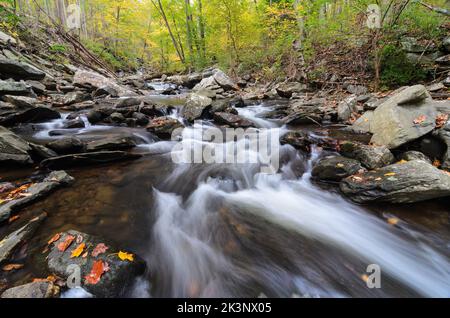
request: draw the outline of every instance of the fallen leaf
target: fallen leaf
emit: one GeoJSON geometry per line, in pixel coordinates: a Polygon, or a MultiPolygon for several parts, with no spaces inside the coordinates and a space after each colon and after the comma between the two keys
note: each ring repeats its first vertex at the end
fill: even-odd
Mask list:
{"type": "Polygon", "coordinates": [[[61,236],[61,233],[59,233],[55,234],[48,242],[47,245],[49,245],[59,240],[61,236]]]}
{"type": "Polygon", "coordinates": [[[94,285],[98,283],[105,272],[109,270],[109,265],[101,260],[98,260],[94,262],[94,263],[90,273],[86,276],[85,277],[85,283],[88,284],[94,285]]]}
{"type": "Polygon", "coordinates": [[[118,254],[118,256],[122,261],[127,260],[131,262],[135,261],[134,260],[134,256],[135,255],[124,252],[120,251],[118,254]]]}
{"type": "Polygon", "coordinates": [[[67,249],[72,243],[75,239],[75,237],[71,235],[68,235],[63,242],[59,243],[57,247],[59,251],[63,252],[67,250],[67,249]]]}
{"type": "Polygon", "coordinates": [[[417,125],[419,125],[423,123],[427,118],[425,115],[421,115],[419,116],[415,119],[414,119],[413,123],[417,125]]]}
{"type": "Polygon", "coordinates": [[[10,223],[12,223],[21,217],[19,215],[15,215],[15,216],[10,217],[8,221],[10,223]]]}
{"type": "Polygon", "coordinates": [[[436,160],[433,161],[433,166],[436,167],[440,167],[441,166],[441,162],[440,161],[436,159],[436,160]]]}
{"type": "Polygon", "coordinates": [[[88,254],[88,251],[86,251],[82,256],[82,258],[87,258],[88,254]]]}
{"type": "Polygon", "coordinates": [[[436,128],[441,128],[445,125],[449,118],[449,115],[447,114],[439,114],[436,118],[436,128]]]}
{"type": "Polygon", "coordinates": [[[390,217],[392,218],[388,218],[387,221],[390,225],[397,225],[399,221],[400,220],[394,217],[390,217]]]}
{"type": "Polygon", "coordinates": [[[94,257],[98,257],[98,255],[99,255],[106,252],[109,248],[103,243],[99,243],[94,249],[92,253],[93,258],[94,257]]]}
{"type": "Polygon", "coordinates": [[[448,175],[450,175],[450,172],[445,170],[443,170],[441,171],[448,175]]]}
{"type": "Polygon", "coordinates": [[[24,267],[24,265],[22,264],[9,264],[4,266],[3,266],[2,270],[5,271],[9,271],[18,270],[24,267]]]}
{"type": "Polygon", "coordinates": [[[341,168],[345,167],[344,166],[344,164],[340,163],[339,162],[336,166],[336,167],[341,168]]]}
{"type": "Polygon", "coordinates": [[[368,275],[364,274],[359,277],[363,280],[363,281],[367,283],[369,279],[368,275]]]}
{"type": "Polygon", "coordinates": [[[382,181],[382,179],[383,178],[379,177],[374,180],[376,181],[382,181]]]}
{"type": "Polygon", "coordinates": [[[76,242],[77,244],[81,244],[82,243],[84,239],[82,235],[77,235],[76,242]]]}
{"type": "Polygon", "coordinates": [[[397,164],[404,164],[408,162],[409,161],[403,159],[399,161],[398,160],[397,164]]]}
{"type": "Polygon", "coordinates": [[[387,176],[387,177],[391,176],[395,176],[397,174],[393,172],[388,172],[390,173],[387,173],[383,176],[387,176]]]}
{"type": "Polygon", "coordinates": [[[86,245],[85,243],[81,243],[76,249],[74,249],[71,255],[71,258],[76,258],[80,256],[84,250],[84,249],[86,245]]]}
{"type": "Polygon", "coordinates": [[[352,176],[352,180],[353,179],[358,182],[360,182],[364,180],[360,177],[356,176],[352,176]]]}
{"type": "Polygon", "coordinates": [[[5,201],[1,199],[0,200],[0,205],[4,203],[5,201]]]}

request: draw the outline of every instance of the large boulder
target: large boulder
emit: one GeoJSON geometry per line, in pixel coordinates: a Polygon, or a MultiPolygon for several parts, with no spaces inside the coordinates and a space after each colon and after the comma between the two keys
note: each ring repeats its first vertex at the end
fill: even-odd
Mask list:
{"type": "Polygon", "coordinates": [[[355,96],[351,96],[346,99],[338,104],[337,110],[338,114],[338,118],[343,122],[345,122],[349,120],[352,115],[353,114],[358,112],[357,103],[357,97],[355,96]]]}
{"type": "Polygon", "coordinates": [[[138,256],[117,248],[111,244],[99,238],[83,233],[72,230],[67,232],[58,234],[56,241],[50,244],[50,252],[47,258],[49,271],[63,278],[67,278],[72,273],[67,270],[70,266],[79,268],[81,276],[81,287],[98,298],[111,298],[125,296],[137,277],[145,273],[146,266],[145,262],[138,256]],[[81,249],[77,257],[71,257],[76,249],[81,249]],[[119,258],[123,253],[126,257],[119,258]],[[63,246],[67,248],[60,248],[63,246]]]}
{"type": "Polygon", "coordinates": [[[92,87],[93,90],[101,88],[107,86],[115,90],[119,96],[132,96],[137,94],[130,90],[118,84],[113,80],[93,71],[77,70],[74,76],[73,80],[73,84],[84,87],[92,87]]]}
{"type": "Polygon", "coordinates": [[[1,298],[35,299],[58,298],[60,294],[60,288],[50,281],[37,281],[31,283],[11,288],[6,290],[1,296],[1,298]]]}
{"type": "Polygon", "coordinates": [[[29,109],[11,114],[0,119],[0,125],[7,126],[13,126],[17,124],[24,123],[38,123],[61,118],[61,115],[56,111],[50,108],[46,107],[36,107],[29,109]]]}
{"type": "Polygon", "coordinates": [[[280,142],[283,146],[287,144],[292,146],[295,148],[309,153],[312,149],[315,146],[323,148],[324,150],[337,151],[339,147],[338,141],[327,137],[317,137],[313,135],[303,131],[292,131],[287,133],[280,137],[280,142]]]}
{"type": "Polygon", "coordinates": [[[24,140],[9,130],[5,128],[0,126],[0,162],[2,166],[6,164],[27,165],[34,163],[29,154],[31,149],[28,143],[24,140]]]}
{"type": "Polygon", "coordinates": [[[134,136],[128,135],[123,136],[119,135],[115,135],[111,136],[108,136],[105,138],[100,139],[88,142],[85,149],[89,152],[96,152],[106,150],[124,150],[132,148],[137,145],[136,139],[134,136]]]}
{"type": "Polygon", "coordinates": [[[402,145],[425,135],[432,131],[436,126],[435,120],[437,115],[436,109],[429,93],[423,85],[415,85],[402,90],[377,107],[370,121],[370,131],[373,135],[371,142],[375,144],[384,145],[391,149],[396,148],[402,145]]]}
{"type": "Polygon", "coordinates": [[[85,148],[85,143],[79,139],[75,137],[71,136],[71,137],[62,138],[51,142],[47,144],[47,147],[59,154],[61,155],[64,154],[70,154],[83,152],[85,148]]]}
{"type": "Polygon", "coordinates": [[[203,117],[207,112],[208,109],[211,108],[212,103],[212,99],[208,97],[195,93],[190,95],[185,106],[183,108],[181,114],[184,118],[190,122],[192,122],[203,117]]]}
{"type": "Polygon", "coordinates": [[[122,151],[99,151],[97,152],[82,153],[76,154],[71,154],[62,156],[54,157],[47,159],[41,162],[41,166],[50,169],[58,169],[68,167],[103,164],[120,161],[137,159],[142,156],[138,154],[134,154],[122,151]]]}
{"type": "Polygon", "coordinates": [[[312,171],[312,176],[320,180],[331,181],[339,181],[349,176],[362,172],[367,171],[361,165],[360,161],[339,156],[329,156],[321,159],[314,167],[312,171]]]}
{"type": "Polygon", "coordinates": [[[375,169],[383,167],[390,164],[394,162],[395,158],[391,152],[387,147],[383,146],[366,145],[355,142],[346,141],[341,144],[340,149],[340,153],[344,156],[350,158],[355,159],[361,162],[366,168],[371,169],[375,169]]]}
{"type": "Polygon", "coordinates": [[[191,73],[193,74],[181,75],[175,75],[167,77],[166,81],[170,83],[173,83],[179,86],[183,86],[191,89],[202,80],[202,74],[198,73],[191,73]]]}
{"type": "Polygon", "coordinates": [[[5,202],[0,205],[0,222],[7,220],[10,216],[12,212],[16,211],[24,206],[40,199],[46,196],[59,187],[70,184],[75,180],[64,171],[52,171],[42,182],[34,183],[24,191],[24,195],[18,197],[10,201],[5,202]]]}
{"type": "Polygon", "coordinates": [[[5,95],[2,98],[2,100],[15,106],[18,108],[25,109],[32,108],[36,106],[39,102],[36,98],[23,96],[5,95]]]}
{"type": "Polygon", "coordinates": [[[42,222],[42,221],[48,216],[44,213],[36,217],[31,220],[25,225],[8,235],[0,241],[0,264],[3,264],[8,261],[15,251],[21,246],[28,240],[29,240],[42,222]]]}
{"type": "Polygon", "coordinates": [[[450,175],[446,172],[437,168],[425,161],[419,160],[414,160],[405,163],[401,162],[379,169],[355,175],[347,178],[342,181],[340,185],[341,191],[353,201],[358,203],[377,202],[404,203],[410,203],[450,196],[450,175]]]}
{"type": "Polygon", "coordinates": [[[31,65],[13,60],[0,57],[0,77],[5,79],[12,78],[18,80],[41,80],[45,78],[46,74],[42,71],[31,65]]]}
{"type": "Polygon", "coordinates": [[[209,90],[216,91],[220,91],[221,88],[223,91],[236,90],[240,90],[235,82],[222,71],[218,69],[214,69],[209,77],[204,78],[194,87],[194,91],[209,90]]]}

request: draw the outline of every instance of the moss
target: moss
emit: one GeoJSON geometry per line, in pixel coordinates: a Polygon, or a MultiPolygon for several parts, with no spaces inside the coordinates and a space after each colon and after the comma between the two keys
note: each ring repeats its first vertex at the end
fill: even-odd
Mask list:
{"type": "Polygon", "coordinates": [[[381,69],[381,84],[386,87],[394,87],[411,84],[426,79],[427,75],[426,71],[416,64],[409,61],[406,56],[405,52],[395,45],[388,45],[382,50],[381,69]]]}

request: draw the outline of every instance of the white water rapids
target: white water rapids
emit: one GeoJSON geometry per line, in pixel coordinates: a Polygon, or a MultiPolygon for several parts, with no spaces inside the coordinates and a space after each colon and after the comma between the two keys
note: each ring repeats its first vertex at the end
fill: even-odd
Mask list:
{"type": "MultiPolygon", "coordinates": [[[[415,295],[434,297],[450,297],[450,263],[448,257],[436,250],[411,229],[399,229],[372,215],[362,208],[348,202],[338,194],[323,190],[310,182],[311,165],[320,153],[314,150],[311,159],[306,159],[290,146],[281,146],[281,156],[286,159],[279,173],[271,175],[258,173],[258,167],[254,165],[204,164],[182,164],[177,166],[161,190],[154,190],[156,219],[150,261],[153,265],[162,295],[177,297],[216,297],[239,296],[264,292],[272,296],[288,297],[294,294],[305,296],[324,297],[415,295]],[[382,272],[382,290],[370,290],[361,278],[369,264],[378,264],[382,272]],[[297,165],[303,165],[306,172],[299,178],[295,172],[297,165]],[[234,223],[232,235],[225,224],[234,223]],[[317,244],[317,255],[311,256],[315,249],[311,244],[317,244]],[[282,260],[276,254],[291,259],[282,260]]],[[[262,127],[274,127],[273,123],[256,117],[261,108],[253,107],[239,113],[262,127]]],[[[173,143],[161,142],[148,147],[153,150],[168,150],[173,143]]],[[[194,136],[192,127],[185,129],[185,136],[194,136]]]]}

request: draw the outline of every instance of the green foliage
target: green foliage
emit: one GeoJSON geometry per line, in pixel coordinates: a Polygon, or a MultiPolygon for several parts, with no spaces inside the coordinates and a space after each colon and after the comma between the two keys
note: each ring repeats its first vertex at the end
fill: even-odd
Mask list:
{"type": "Polygon", "coordinates": [[[52,44],[51,46],[50,44],[49,51],[52,53],[65,53],[67,51],[67,47],[65,45],[61,44],[52,44]]]}
{"type": "Polygon", "coordinates": [[[413,63],[408,60],[404,51],[403,51],[394,45],[386,45],[382,51],[381,64],[381,83],[383,86],[388,88],[393,87],[411,84],[425,79],[427,75],[425,71],[420,66],[413,63]]]}
{"type": "Polygon", "coordinates": [[[110,52],[108,48],[97,43],[90,41],[86,41],[88,42],[85,42],[86,47],[93,52],[93,53],[104,61],[111,67],[116,70],[118,70],[123,69],[127,67],[123,60],[120,59],[110,52]]]}

